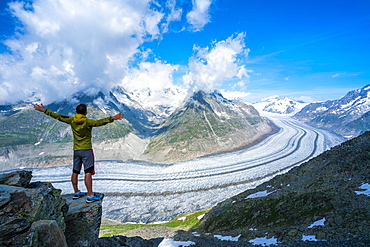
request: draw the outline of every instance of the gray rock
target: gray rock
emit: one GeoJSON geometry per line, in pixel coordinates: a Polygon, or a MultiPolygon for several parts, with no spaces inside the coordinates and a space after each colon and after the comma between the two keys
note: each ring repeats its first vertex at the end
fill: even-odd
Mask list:
{"type": "Polygon", "coordinates": [[[32,173],[31,171],[19,170],[10,170],[12,171],[1,172],[0,175],[0,184],[10,185],[11,186],[24,187],[28,186],[32,177],[32,173]]]}
{"type": "Polygon", "coordinates": [[[79,246],[77,247],[86,246],[96,246],[98,240],[99,234],[102,215],[102,202],[100,201],[95,202],[91,203],[86,203],[86,197],[78,198],[80,199],[73,200],[71,194],[62,196],[65,199],[69,209],[65,219],[66,225],[66,229],[65,234],[67,241],[68,247],[79,246]]]}
{"type": "Polygon", "coordinates": [[[31,247],[47,247],[51,246],[56,247],[67,247],[67,244],[66,239],[64,233],[60,227],[55,220],[42,220],[40,221],[34,222],[31,227],[32,235],[31,247]]]}
{"type": "Polygon", "coordinates": [[[8,192],[4,192],[0,191],[0,208],[6,204],[11,200],[11,196],[8,192]]]}
{"type": "Polygon", "coordinates": [[[140,237],[136,237],[116,236],[112,236],[114,237],[109,237],[99,238],[97,245],[99,247],[113,246],[120,247],[122,246],[127,247],[156,247],[162,242],[163,238],[158,238],[147,240],[144,239],[140,237]]]}
{"type": "Polygon", "coordinates": [[[49,183],[33,183],[27,188],[5,185],[0,185],[0,192],[7,202],[3,204],[0,210],[0,244],[14,246],[29,246],[31,242],[33,230],[31,228],[32,223],[42,220],[55,220],[63,231],[65,227],[64,217],[67,211],[65,200],[60,197],[61,191],[56,189],[49,183]]]}

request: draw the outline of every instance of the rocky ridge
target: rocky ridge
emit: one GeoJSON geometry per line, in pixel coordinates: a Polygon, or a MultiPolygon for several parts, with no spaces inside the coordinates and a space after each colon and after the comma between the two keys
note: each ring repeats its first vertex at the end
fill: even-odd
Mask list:
{"type": "Polygon", "coordinates": [[[294,115],[295,118],[308,124],[316,127],[326,129],[348,138],[351,138],[359,135],[370,129],[369,119],[370,121],[370,84],[362,88],[348,92],[345,96],[340,99],[321,102],[312,103],[306,106],[300,111],[294,115]]]}
{"type": "Polygon", "coordinates": [[[327,151],[315,158],[293,169],[287,173],[276,177],[258,186],[254,189],[248,190],[219,204],[203,217],[198,226],[191,230],[203,233],[211,233],[232,236],[239,236],[240,246],[247,246],[251,240],[258,238],[276,239],[280,246],[365,246],[370,240],[370,199],[369,195],[370,181],[370,131],[362,135],[346,142],[327,151]],[[303,241],[307,239],[316,240],[313,242],[303,241]]]}

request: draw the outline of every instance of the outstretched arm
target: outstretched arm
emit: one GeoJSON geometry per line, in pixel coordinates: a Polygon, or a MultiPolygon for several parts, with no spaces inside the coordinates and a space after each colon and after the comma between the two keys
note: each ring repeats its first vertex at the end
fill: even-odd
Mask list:
{"type": "Polygon", "coordinates": [[[42,102],[40,105],[36,104],[34,105],[34,109],[41,112],[43,112],[47,109],[43,106],[42,102]]]}
{"type": "Polygon", "coordinates": [[[124,118],[124,115],[120,113],[114,116],[112,116],[112,119],[115,120],[120,120],[124,118]]]}
{"type": "Polygon", "coordinates": [[[34,109],[38,111],[43,112],[47,115],[62,122],[70,124],[72,120],[72,117],[64,116],[57,113],[55,113],[45,108],[42,103],[40,105],[36,104],[34,105],[34,109]]]}

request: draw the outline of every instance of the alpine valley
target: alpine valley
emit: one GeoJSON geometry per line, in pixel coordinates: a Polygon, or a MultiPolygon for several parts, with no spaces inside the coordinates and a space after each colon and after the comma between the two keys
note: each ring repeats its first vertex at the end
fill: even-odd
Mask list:
{"type": "MultiPolygon", "coordinates": [[[[197,92],[185,101],[186,92],[176,88],[166,89],[163,95],[171,105],[153,104],[148,104],[146,100],[156,92],[142,92],[130,93],[119,86],[108,93],[91,96],[82,93],[73,96],[73,100],[52,103],[44,107],[63,115],[71,116],[75,115],[75,106],[80,103],[88,104],[88,117],[94,119],[104,118],[122,112],[126,119],[93,129],[93,144],[95,155],[99,160],[140,160],[166,164],[178,162],[216,153],[228,151],[250,145],[276,131],[276,127],[265,118],[261,117],[255,108],[251,105],[238,100],[229,100],[225,98],[217,91],[207,94],[201,91],[197,92]]],[[[10,169],[14,166],[33,167],[41,167],[70,164],[72,157],[71,147],[72,134],[69,126],[34,110],[32,106],[35,100],[11,105],[0,105],[0,164],[3,169],[10,169]]]]}

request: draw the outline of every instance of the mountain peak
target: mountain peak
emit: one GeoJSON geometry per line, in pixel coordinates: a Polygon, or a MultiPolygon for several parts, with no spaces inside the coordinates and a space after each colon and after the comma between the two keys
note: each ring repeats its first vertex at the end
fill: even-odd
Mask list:
{"type": "Polygon", "coordinates": [[[321,102],[312,103],[306,106],[294,116],[298,119],[316,127],[327,129],[343,136],[350,137],[356,136],[369,129],[369,114],[367,114],[370,110],[370,84],[362,88],[348,92],[345,96],[340,99],[321,102]]]}
{"type": "Polygon", "coordinates": [[[274,95],[276,96],[271,96],[262,100],[262,102],[260,102],[253,104],[257,110],[266,112],[282,114],[293,114],[299,111],[305,106],[308,104],[304,103],[291,99],[288,97],[281,98],[280,96],[274,95]]]}

